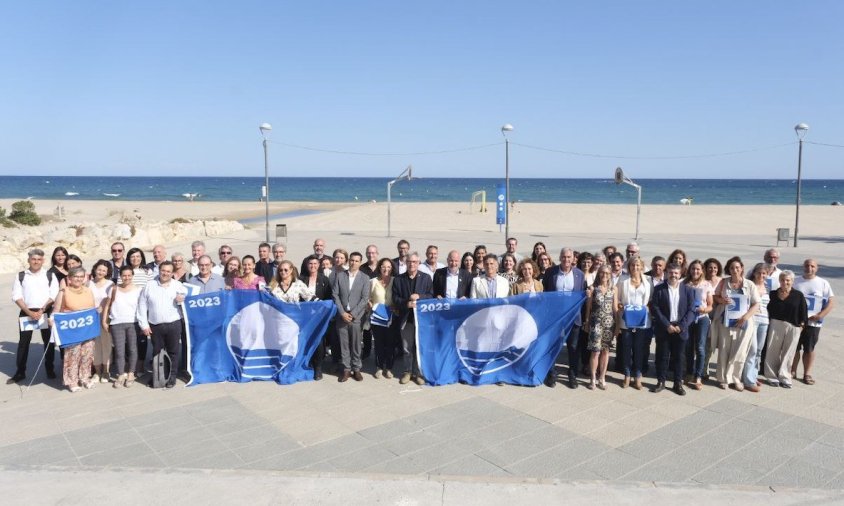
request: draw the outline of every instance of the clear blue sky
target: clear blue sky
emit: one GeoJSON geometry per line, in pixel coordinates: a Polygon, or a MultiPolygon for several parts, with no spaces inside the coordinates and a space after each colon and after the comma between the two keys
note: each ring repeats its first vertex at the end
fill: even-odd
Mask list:
{"type": "MultiPolygon", "coordinates": [[[[844,1],[632,1],[587,2],[490,0],[409,2],[405,1],[203,2],[30,1],[6,3],[0,18],[0,174],[264,175],[259,122],[273,123],[272,141],[343,151],[394,153],[447,150],[502,142],[500,125],[513,123],[512,142],[567,151],[639,157],[692,155],[736,151],[796,142],[793,125],[804,121],[812,127],[805,140],[844,145],[844,29],[844,1]]],[[[617,164],[634,177],[796,177],[797,144],[745,154],[705,159],[653,160],[577,157],[511,145],[512,177],[609,177],[617,164]]],[[[394,176],[411,163],[419,176],[493,176],[503,172],[504,145],[460,153],[377,157],[329,154],[270,144],[271,175],[394,176]]],[[[805,145],[804,178],[841,178],[844,148],[805,145]]]]}

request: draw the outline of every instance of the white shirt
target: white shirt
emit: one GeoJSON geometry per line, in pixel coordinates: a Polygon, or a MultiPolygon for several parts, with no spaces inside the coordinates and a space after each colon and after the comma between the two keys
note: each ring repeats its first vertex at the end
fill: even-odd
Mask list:
{"type": "Polygon", "coordinates": [[[439,262],[436,263],[435,267],[430,267],[426,262],[422,262],[419,266],[418,270],[428,275],[433,279],[434,272],[438,269],[445,267],[445,265],[439,262]]]}
{"type": "Polygon", "coordinates": [[[218,275],[223,276],[223,272],[224,266],[220,264],[216,264],[211,268],[211,272],[218,275]]]}
{"type": "Polygon", "coordinates": [[[447,275],[446,282],[446,292],[445,294],[446,298],[457,298],[457,292],[459,281],[459,268],[457,272],[453,273],[449,270],[446,271],[447,275]]]}
{"type": "MultiPolygon", "coordinates": [[[[803,293],[807,300],[807,304],[810,308],[808,312],[809,316],[819,313],[822,309],[822,305],[828,302],[830,298],[835,296],[828,281],[816,275],[816,276],[808,280],[802,276],[796,277],[794,281],[793,288],[803,293]],[[816,299],[810,302],[810,298],[816,299]]],[[[810,320],[808,326],[818,327],[822,327],[822,322],[810,320]]]]}
{"type": "Polygon", "coordinates": [[[670,305],[670,309],[669,322],[677,322],[679,319],[678,311],[679,301],[679,296],[680,286],[678,283],[677,287],[668,286],[669,297],[670,305]]]}
{"type": "Polygon", "coordinates": [[[52,277],[52,282],[49,281],[47,274],[48,269],[42,267],[38,272],[34,273],[28,269],[24,271],[24,278],[23,283],[19,280],[19,276],[16,272],[12,290],[12,301],[15,302],[22,299],[27,308],[34,308],[38,309],[42,308],[47,304],[48,300],[55,300],[59,289],[59,285],[55,276],[52,277]]]}
{"type": "Polygon", "coordinates": [[[779,277],[782,272],[777,266],[774,271],[766,279],[766,287],[769,292],[776,290],[780,287],[779,277]]]}
{"type": "Polygon", "coordinates": [[[168,323],[180,320],[181,316],[178,304],[174,301],[177,295],[185,295],[187,290],[180,281],[171,279],[167,286],[161,285],[160,280],[156,279],[149,282],[142,290],[138,303],[137,320],[142,329],[149,328],[150,324],[157,324],[168,323]]]}

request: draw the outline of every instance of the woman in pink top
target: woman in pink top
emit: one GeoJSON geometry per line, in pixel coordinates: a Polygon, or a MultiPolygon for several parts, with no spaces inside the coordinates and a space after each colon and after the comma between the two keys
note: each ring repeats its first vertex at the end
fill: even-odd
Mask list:
{"type": "Polygon", "coordinates": [[[256,275],[254,271],[256,263],[254,257],[250,255],[245,255],[241,261],[241,267],[243,272],[240,277],[236,277],[233,281],[233,289],[261,289],[265,284],[264,277],[256,275]]]}

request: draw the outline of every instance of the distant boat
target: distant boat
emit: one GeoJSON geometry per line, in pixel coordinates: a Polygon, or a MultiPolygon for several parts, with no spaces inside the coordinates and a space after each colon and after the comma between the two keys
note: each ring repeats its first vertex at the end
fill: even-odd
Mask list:
{"type": "Polygon", "coordinates": [[[118,197],[122,194],[116,193],[103,193],[104,196],[114,197],[118,197]]]}
{"type": "Polygon", "coordinates": [[[687,206],[692,204],[694,199],[692,198],[694,197],[685,197],[687,198],[682,198],[680,199],[680,203],[683,205],[687,205],[687,206]]]}
{"type": "Polygon", "coordinates": [[[77,192],[65,192],[65,195],[68,196],[76,196],[80,194],[77,192]]]}
{"type": "Polygon", "coordinates": [[[194,201],[195,199],[196,198],[200,196],[200,194],[196,193],[183,193],[181,195],[190,201],[194,201]]]}

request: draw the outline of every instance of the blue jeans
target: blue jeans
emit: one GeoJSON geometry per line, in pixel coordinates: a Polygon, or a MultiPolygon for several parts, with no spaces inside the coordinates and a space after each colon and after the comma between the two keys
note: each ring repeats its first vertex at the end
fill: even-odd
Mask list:
{"type": "Polygon", "coordinates": [[[708,335],[711,322],[709,316],[705,315],[698,321],[692,324],[689,328],[689,340],[687,354],[687,369],[688,373],[693,375],[695,379],[705,377],[708,367],[707,359],[708,355],[708,335]]]}
{"type": "Polygon", "coordinates": [[[624,376],[630,376],[634,378],[640,378],[646,369],[650,353],[650,345],[653,331],[650,327],[645,329],[626,329],[622,331],[620,348],[622,355],[624,376]]]}
{"type": "Polygon", "coordinates": [[[742,381],[745,386],[755,385],[757,380],[762,351],[766,341],[769,323],[757,323],[755,338],[752,341],[744,366],[742,374],[742,381]]]}

